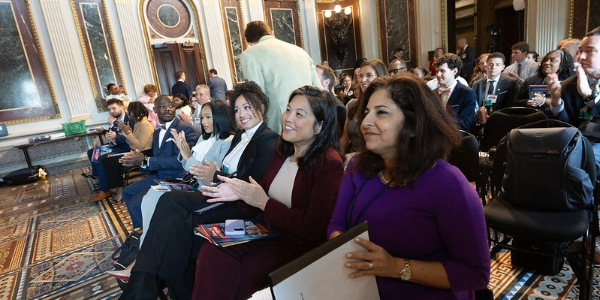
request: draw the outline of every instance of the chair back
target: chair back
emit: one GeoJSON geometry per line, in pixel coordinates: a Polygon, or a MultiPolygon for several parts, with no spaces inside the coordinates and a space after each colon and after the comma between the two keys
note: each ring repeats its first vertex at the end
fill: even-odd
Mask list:
{"type": "Polygon", "coordinates": [[[455,166],[464,174],[468,181],[475,181],[478,179],[479,171],[479,143],[475,136],[471,134],[461,130],[462,140],[460,146],[453,148],[448,158],[448,162],[455,166]]]}
{"type": "Polygon", "coordinates": [[[533,108],[525,107],[509,107],[493,112],[489,117],[484,126],[483,134],[483,138],[481,142],[480,149],[483,151],[487,151],[498,144],[501,139],[513,129],[533,122],[547,119],[544,113],[533,108]]]}

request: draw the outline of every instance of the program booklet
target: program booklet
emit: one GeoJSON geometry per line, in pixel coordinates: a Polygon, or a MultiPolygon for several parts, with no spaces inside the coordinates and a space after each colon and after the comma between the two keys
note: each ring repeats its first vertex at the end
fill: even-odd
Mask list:
{"type": "Polygon", "coordinates": [[[549,98],[550,96],[549,90],[547,85],[530,85],[529,88],[529,99],[534,99],[537,93],[538,94],[544,96],[545,98],[549,98]]]}
{"type": "Polygon", "coordinates": [[[194,228],[194,233],[206,239],[217,246],[226,247],[261,239],[277,237],[281,235],[278,231],[274,230],[269,224],[262,220],[249,220],[244,221],[245,233],[244,235],[227,236],[225,233],[225,223],[201,224],[194,228]]]}
{"type": "Polygon", "coordinates": [[[199,190],[193,186],[192,186],[188,184],[177,182],[173,182],[162,180],[155,180],[155,182],[159,184],[150,187],[156,191],[162,192],[175,191],[182,191],[199,192],[199,190]]]}

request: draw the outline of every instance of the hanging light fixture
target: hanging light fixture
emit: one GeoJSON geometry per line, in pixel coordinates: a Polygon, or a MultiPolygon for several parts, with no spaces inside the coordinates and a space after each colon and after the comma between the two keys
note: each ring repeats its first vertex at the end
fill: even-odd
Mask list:
{"type": "Polygon", "coordinates": [[[329,18],[333,15],[332,14],[331,10],[326,10],[324,13],[325,18],[329,18]]]}
{"type": "Polygon", "coordinates": [[[336,13],[340,13],[342,9],[341,6],[342,5],[339,5],[338,1],[334,2],[337,4],[335,5],[334,10],[336,13]]]}
{"type": "Polygon", "coordinates": [[[344,13],[347,15],[350,15],[352,11],[351,8],[352,7],[347,7],[344,9],[344,13]]]}

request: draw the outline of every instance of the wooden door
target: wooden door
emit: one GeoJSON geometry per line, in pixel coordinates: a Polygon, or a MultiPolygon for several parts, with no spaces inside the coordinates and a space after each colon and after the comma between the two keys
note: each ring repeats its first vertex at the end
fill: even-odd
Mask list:
{"type": "Polygon", "coordinates": [[[205,68],[201,59],[199,46],[196,42],[192,44],[163,44],[153,45],[153,53],[159,82],[158,83],[160,94],[170,94],[171,88],[176,83],[175,74],[178,70],[185,72],[187,78],[187,82],[193,90],[197,84],[206,84],[205,68]]]}

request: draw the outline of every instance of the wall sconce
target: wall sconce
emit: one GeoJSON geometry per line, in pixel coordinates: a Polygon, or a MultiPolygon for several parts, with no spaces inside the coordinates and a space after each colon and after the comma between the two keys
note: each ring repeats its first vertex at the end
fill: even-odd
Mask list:
{"type": "Polygon", "coordinates": [[[326,10],[324,13],[324,22],[328,33],[332,40],[334,53],[338,61],[342,64],[348,54],[348,34],[351,32],[350,27],[353,21],[352,14],[352,7],[345,7],[342,14],[342,8],[336,0],[334,10],[326,10]]]}

